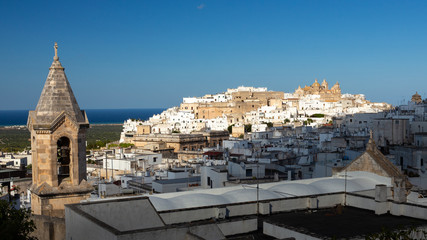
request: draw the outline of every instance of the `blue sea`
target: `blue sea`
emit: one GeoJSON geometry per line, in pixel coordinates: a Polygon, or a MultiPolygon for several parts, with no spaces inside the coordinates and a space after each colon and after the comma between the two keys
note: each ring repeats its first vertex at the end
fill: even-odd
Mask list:
{"type": "MultiPolygon", "coordinates": [[[[155,114],[159,114],[166,109],[155,109],[149,108],[151,109],[89,109],[85,110],[90,123],[91,124],[123,124],[124,121],[130,118],[135,119],[147,120],[147,119],[155,114]]],[[[0,126],[27,125],[28,110],[0,110],[0,126]]]]}

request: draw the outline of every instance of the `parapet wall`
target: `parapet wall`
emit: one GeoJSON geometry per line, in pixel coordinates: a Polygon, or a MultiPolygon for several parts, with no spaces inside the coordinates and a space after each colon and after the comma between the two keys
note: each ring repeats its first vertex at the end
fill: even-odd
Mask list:
{"type": "Polygon", "coordinates": [[[237,217],[257,214],[257,209],[259,209],[259,215],[267,215],[282,212],[298,210],[324,208],[333,207],[339,204],[344,204],[344,193],[339,193],[316,195],[311,196],[276,199],[259,201],[259,208],[257,207],[257,202],[255,201],[212,206],[193,208],[174,210],[162,211],[158,212],[160,216],[167,225],[188,222],[212,219],[223,219],[231,217],[237,217]]]}
{"type": "Polygon", "coordinates": [[[203,207],[174,210],[162,211],[158,212],[160,216],[167,225],[174,224],[212,219],[224,219],[232,217],[240,217],[257,214],[257,207],[260,215],[267,215],[276,213],[293,211],[298,210],[328,208],[334,207],[337,205],[342,205],[374,211],[379,215],[387,213],[398,216],[404,216],[427,220],[427,206],[423,206],[409,203],[400,203],[389,199],[381,200],[376,200],[375,197],[370,196],[365,193],[347,193],[342,192],[336,193],[277,199],[259,201],[258,209],[256,201],[203,207]]]}

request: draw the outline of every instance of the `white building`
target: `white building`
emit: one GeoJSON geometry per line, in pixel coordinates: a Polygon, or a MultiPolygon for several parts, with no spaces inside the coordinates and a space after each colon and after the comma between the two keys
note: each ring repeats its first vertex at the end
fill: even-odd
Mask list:
{"type": "Polygon", "coordinates": [[[239,179],[243,179],[264,178],[265,176],[265,165],[261,164],[246,162],[240,162],[240,163],[229,161],[228,164],[228,172],[230,177],[233,177],[239,179]]]}
{"type": "Polygon", "coordinates": [[[223,166],[205,166],[200,168],[201,176],[201,186],[204,188],[215,188],[224,187],[225,183],[228,179],[228,172],[226,167],[225,165],[223,166]]]}

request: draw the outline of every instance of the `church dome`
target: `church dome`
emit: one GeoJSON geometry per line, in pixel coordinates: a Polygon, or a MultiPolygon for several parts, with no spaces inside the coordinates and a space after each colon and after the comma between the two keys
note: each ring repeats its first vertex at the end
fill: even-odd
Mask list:
{"type": "Polygon", "coordinates": [[[317,79],[315,79],[315,81],[312,85],[312,87],[320,87],[320,84],[319,84],[317,79]]]}
{"type": "Polygon", "coordinates": [[[416,92],[412,97],[411,101],[416,103],[420,103],[422,100],[421,95],[420,95],[416,92]]]}

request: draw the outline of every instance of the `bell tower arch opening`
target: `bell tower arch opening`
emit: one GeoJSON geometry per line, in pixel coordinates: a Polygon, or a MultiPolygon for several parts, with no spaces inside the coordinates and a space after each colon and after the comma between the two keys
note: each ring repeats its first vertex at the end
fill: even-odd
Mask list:
{"type": "Polygon", "coordinates": [[[61,137],[57,142],[57,165],[58,185],[59,185],[64,181],[70,181],[70,171],[71,151],[70,142],[69,138],[65,137],[61,137]]]}

